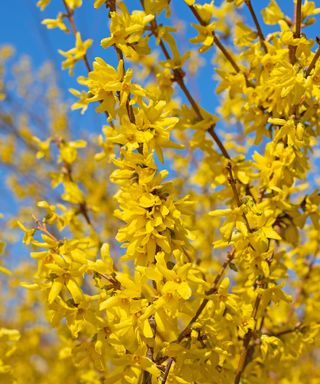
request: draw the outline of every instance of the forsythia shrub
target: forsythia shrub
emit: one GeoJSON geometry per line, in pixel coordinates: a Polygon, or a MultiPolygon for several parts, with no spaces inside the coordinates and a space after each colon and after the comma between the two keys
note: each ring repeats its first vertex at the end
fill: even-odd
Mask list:
{"type": "MultiPolygon", "coordinates": [[[[277,1],[273,0],[262,10],[263,26],[251,0],[222,1],[219,5],[191,0],[92,1],[62,0],[60,13],[54,18],[42,20],[48,29],[57,28],[74,36],[74,45],[68,50],[58,50],[63,58],[62,67],[72,75],[81,62],[87,70],[78,79],[79,87],[70,90],[74,98],[72,109],[95,110],[98,119],[89,124],[103,122],[102,132],[78,129],[55,79],[54,68],[47,64],[35,73],[27,57],[15,64],[8,82],[6,61],[14,54],[10,47],[2,46],[0,56],[0,96],[1,162],[8,185],[19,203],[17,217],[2,217],[3,260],[1,266],[0,383],[170,384],[248,383],[320,383],[320,265],[318,261],[320,226],[319,217],[318,138],[320,134],[320,40],[313,41],[304,32],[320,12],[313,1],[293,1],[294,19],[285,15],[277,1]],[[102,57],[90,58],[90,46],[100,43],[86,38],[78,28],[76,16],[82,5],[104,9],[106,33],[101,45],[112,59],[102,57]],[[219,103],[215,114],[204,109],[187,80],[200,69],[209,51],[213,56],[212,74],[216,79],[214,92],[219,103]],[[176,37],[173,9],[190,13],[192,33],[189,51],[183,50],[176,37]],[[19,259],[18,234],[22,232],[32,260],[19,259]]],[[[50,4],[50,0],[39,0],[38,5],[42,11],[50,4]]]]}

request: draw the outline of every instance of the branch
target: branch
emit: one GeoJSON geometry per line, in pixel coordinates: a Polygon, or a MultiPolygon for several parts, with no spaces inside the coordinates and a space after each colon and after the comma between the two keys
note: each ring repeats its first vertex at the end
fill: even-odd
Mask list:
{"type": "MultiPolygon", "coordinates": [[[[184,329],[180,333],[177,338],[173,343],[180,343],[184,338],[189,336],[192,330],[192,326],[198,319],[209,302],[209,298],[204,298],[202,301],[195,314],[184,329]]],[[[228,254],[227,258],[217,275],[210,289],[204,293],[207,295],[215,294],[218,290],[222,277],[233,258],[235,252],[233,251],[232,253],[228,254]]],[[[167,361],[166,369],[164,375],[162,379],[161,384],[165,384],[167,380],[174,359],[170,356],[167,361]]]]}
{"type": "MultiPolygon", "coordinates": [[[[101,246],[102,242],[94,225],[93,224],[89,214],[87,201],[84,199],[80,204],[79,202],[77,214],[81,214],[87,223],[92,229],[97,237],[98,241],[101,246]]],[[[70,182],[77,184],[74,180],[73,175],[72,165],[64,160],[63,165],[63,170],[62,170],[67,176],[70,182]]],[[[62,137],[57,137],[54,141],[59,149],[61,145],[63,141],[62,137]]]]}
{"type": "MultiPolygon", "coordinates": [[[[294,16],[295,22],[294,21],[295,30],[293,35],[295,39],[300,38],[301,34],[302,14],[302,0],[297,0],[295,10],[295,14],[294,16]]],[[[289,49],[290,62],[293,64],[296,62],[296,54],[297,46],[290,46],[289,49]]]]}
{"type": "MultiPolygon", "coordinates": [[[[75,37],[78,31],[75,24],[74,17],[73,18],[74,11],[70,9],[70,8],[66,2],[66,0],[62,0],[65,7],[67,13],[65,15],[69,21],[70,25],[74,35],[75,37]]],[[[83,57],[83,60],[87,69],[88,72],[91,72],[92,70],[91,66],[90,66],[87,54],[86,53],[83,57]]],[[[107,112],[106,111],[104,112],[107,118],[108,119],[109,119],[109,116],[107,112]]],[[[113,126],[113,122],[108,120],[110,125],[112,128],[113,126]]],[[[100,105],[102,102],[103,101],[100,101],[100,105]]]]}
{"type": "MultiPolygon", "coordinates": [[[[116,290],[120,290],[122,288],[121,284],[119,280],[117,280],[116,275],[115,273],[111,275],[107,275],[96,271],[94,273],[94,277],[96,274],[96,276],[104,278],[106,280],[111,283],[111,286],[108,286],[116,290]]],[[[109,287],[107,286],[106,286],[107,288],[109,287]]]]}
{"type": "Polygon", "coordinates": [[[295,28],[294,37],[296,38],[300,38],[301,33],[302,15],[302,0],[297,0],[297,2],[295,10],[296,15],[295,18],[295,28]]]}
{"type": "Polygon", "coordinates": [[[261,45],[266,53],[268,53],[268,50],[266,44],[265,38],[258,20],[255,12],[252,6],[251,0],[245,0],[245,4],[246,4],[252,17],[256,27],[259,38],[261,45]]]}
{"type": "MultiPolygon", "coordinates": [[[[213,127],[210,127],[208,131],[208,132],[217,144],[226,159],[227,158],[229,161],[227,167],[228,177],[228,181],[231,186],[238,208],[242,205],[238,190],[237,189],[236,184],[236,180],[234,177],[232,169],[231,160],[230,156],[229,155],[219,138],[215,132],[213,127]]],[[[249,232],[253,232],[251,228],[245,213],[243,213],[243,217],[249,232]]]]}
{"type": "MultiPolygon", "coordinates": [[[[254,352],[255,345],[250,345],[252,339],[256,337],[257,331],[257,315],[262,296],[262,294],[258,293],[255,301],[254,306],[251,317],[254,319],[254,325],[253,329],[249,329],[243,340],[244,349],[240,356],[240,360],[239,361],[235,379],[234,384],[239,384],[243,373],[254,352]]],[[[253,288],[256,289],[258,285],[264,286],[266,289],[268,284],[262,280],[257,280],[253,288]]],[[[265,315],[263,315],[261,319],[260,326],[258,332],[260,333],[263,326],[265,315]]],[[[267,260],[269,267],[272,261],[273,257],[273,253],[267,260]]],[[[270,304],[270,299],[269,302],[267,306],[270,304]]],[[[270,241],[269,244],[270,247],[270,241]]]]}
{"type": "MultiPolygon", "coordinates": [[[[241,207],[242,203],[240,199],[239,193],[236,186],[236,180],[234,177],[231,164],[231,161],[229,161],[227,166],[227,170],[229,175],[228,177],[228,181],[231,186],[233,193],[234,196],[238,207],[241,207]]],[[[243,211],[242,216],[245,222],[247,228],[250,233],[254,232],[253,231],[250,226],[249,222],[244,212],[243,211]]]]}
{"type": "MultiPolygon", "coordinates": [[[[239,361],[235,379],[234,384],[239,384],[243,373],[252,356],[254,351],[255,345],[250,345],[253,338],[255,338],[257,333],[257,315],[260,303],[262,298],[262,294],[258,293],[255,301],[254,306],[251,317],[254,319],[254,325],[253,329],[249,329],[245,337],[243,342],[244,348],[240,356],[240,360],[239,361]]],[[[254,289],[259,285],[267,289],[268,283],[262,279],[256,281],[254,289]]],[[[258,331],[260,334],[262,329],[265,317],[265,314],[263,314],[258,331]]],[[[267,261],[269,268],[273,259],[274,252],[268,257],[267,261]]],[[[269,300],[267,306],[269,306],[271,300],[269,300]]],[[[270,241],[268,248],[269,250],[270,241]]]]}
{"type": "Polygon", "coordinates": [[[35,229],[38,230],[46,235],[56,242],[58,242],[59,241],[57,237],[56,237],[48,230],[45,222],[41,221],[35,216],[34,215],[32,216],[36,224],[36,225],[35,229]]]}
{"type": "MultiPolygon", "coordinates": [[[[157,328],[155,319],[154,315],[151,315],[148,320],[153,333],[153,339],[155,339],[156,335],[156,328],[157,328]]],[[[143,375],[142,384],[151,384],[152,382],[152,376],[150,372],[146,371],[144,371],[143,375]]],[[[154,350],[152,346],[148,345],[147,356],[150,360],[154,362],[154,358],[153,353],[154,355],[154,350]]]]}
{"type": "Polygon", "coordinates": [[[268,333],[265,335],[270,336],[280,337],[287,334],[293,333],[297,331],[302,331],[307,328],[307,326],[302,324],[303,323],[299,322],[293,327],[282,331],[272,333],[268,333]]]}
{"type": "Polygon", "coordinates": [[[168,358],[167,363],[164,375],[162,379],[161,384],[165,384],[167,380],[172,364],[174,360],[172,357],[169,357],[169,360],[168,358]]]}
{"type": "MultiPolygon", "coordinates": [[[[216,34],[212,31],[211,33],[213,37],[213,42],[222,53],[229,62],[236,72],[237,73],[242,73],[245,79],[247,88],[248,87],[254,87],[254,86],[248,79],[247,75],[241,71],[240,67],[237,64],[233,58],[231,54],[227,49],[222,43],[216,34]]],[[[204,21],[196,9],[192,4],[189,8],[202,26],[206,26],[209,24],[208,23],[204,21]]]]}
{"type": "MultiPolygon", "coordinates": [[[[132,105],[130,105],[130,101],[131,97],[130,92],[129,94],[126,103],[126,107],[128,115],[130,122],[134,124],[135,122],[135,116],[134,114],[132,105]]],[[[118,60],[118,62],[122,61],[123,65],[123,73],[124,75],[126,71],[125,67],[124,56],[122,51],[119,47],[114,44],[113,46],[116,52],[118,60]]],[[[106,2],[106,9],[110,8],[109,17],[111,17],[110,13],[112,12],[116,12],[116,0],[109,0],[107,1],[106,2]]],[[[120,95],[118,95],[118,96],[120,100],[120,95]]]]}
{"type": "MultiPolygon", "coordinates": [[[[244,348],[241,354],[236,373],[236,378],[235,376],[234,384],[239,384],[243,373],[249,360],[249,356],[251,355],[252,350],[252,346],[250,346],[251,341],[255,333],[255,329],[249,329],[244,339],[244,348]]],[[[256,324],[257,316],[258,309],[260,304],[262,295],[258,294],[255,301],[254,307],[252,313],[252,317],[255,321],[255,325],[256,324]]]]}
{"type": "MultiPolygon", "coordinates": [[[[236,181],[233,175],[231,161],[231,157],[228,152],[224,145],[217,134],[214,129],[216,125],[212,125],[208,130],[208,132],[212,138],[219,148],[222,154],[225,158],[229,160],[227,168],[228,174],[228,179],[230,184],[238,207],[242,205],[239,194],[236,187],[236,181]]],[[[197,103],[191,94],[184,81],[184,76],[185,74],[182,68],[174,68],[173,71],[174,79],[180,87],[183,92],[191,105],[195,113],[200,120],[205,120],[197,103]]],[[[163,52],[167,60],[171,60],[171,57],[162,39],[160,37],[159,41],[159,45],[163,52]]],[[[152,33],[156,38],[159,38],[158,33],[158,26],[155,18],[150,24],[152,33]]],[[[196,16],[199,21],[201,20],[201,24],[207,25],[202,19],[196,10],[191,6],[189,7],[194,11],[196,16]]],[[[249,223],[245,214],[243,212],[243,217],[249,232],[252,232],[249,223]]],[[[143,0],[141,2],[142,6],[144,6],[143,0]]]]}
{"type": "MultiPolygon", "coordinates": [[[[212,36],[214,37],[214,42],[232,66],[237,73],[240,73],[241,71],[240,67],[238,66],[232,56],[224,46],[214,32],[212,32],[212,36]]],[[[194,15],[195,17],[202,26],[206,26],[209,24],[208,23],[204,21],[196,9],[193,5],[189,5],[189,8],[194,15]]]]}
{"type": "Polygon", "coordinates": [[[319,45],[317,50],[309,66],[306,71],[305,76],[306,77],[308,77],[313,69],[314,69],[317,62],[320,56],[320,38],[318,37],[316,37],[316,41],[318,45],[319,45]]]}
{"type": "MultiPolygon", "coordinates": [[[[75,37],[78,31],[76,27],[73,15],[74,14],[73,10],[71,10],[66,1],[67,0],[62,0],[65,7],[67,13],[65,15],[69,21],[72,30],[75,37]]],[[[92,70],[90,65],[89,62],[87,55],[86,54],[83,56],[83,60],[88,71],[89,73],[92,70]]]]}

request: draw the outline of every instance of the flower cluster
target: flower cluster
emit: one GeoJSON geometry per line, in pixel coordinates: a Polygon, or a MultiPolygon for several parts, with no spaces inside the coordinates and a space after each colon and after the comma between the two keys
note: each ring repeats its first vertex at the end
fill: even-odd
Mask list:
{"type": "MultiPolygon", "coordinates": [[[[73,121],[48,68],[36,77],[25,62],[14,70],[20,84],[16,91],[24,98],[32,84],[47,83],[43,117],[22,112],[17,117],[10,108],[3,57],[0,62],[0,120],[7,141],[1,145],[0,161],[3,167],[15,170],[7,181],[22,206],[18,220],[8,220],[9,230],[21,229],[33,262],[10,268],[0,261],[1,283],[9,296],[23,288],[23,294],[16,299],[17,319],[11,324],[6,316],[0,319],[0,381],[18,383],[80,382],[85,384],[248,383],[314,383],[320,380],[318,369],[320,325],[318,280],[319,276],[320,195],[317,176],[320,99],[320,40],[309,38],[304,29],[314,23],[320,11],[312,1],[293,1],[295,17],[291,20],[274,0],[262,10],[262,26],[252,0],[227,1],[218,6],[211,2],[184,1],[178,6],[167,0],[146,0],[133,4],[128,1],[96,0],[90,5],[109,18],[109,30],[99,43],[104,49],[102,56],[90,61],[90,49],[94,39],[82,40],[75,18],[78,8],[85,6],[81,0],[64,0],[57,19],[44,19],[43,25],[73,34],[75,46],[65,52],[61,68],[78,73],[78,62],[83,62],[85,69],[70,92],[75,97],[71,109],[84,113],[95,105],[98,121],[104,121],[99,134],[68,126],[73,121]],[[206,61],[208,53],[214,54],[209,76],[216,80],[198,88],[217,100],[218,108],[210,112],[204,107],[192,86],[192,77],[206,61]],[[179,28],[175,23],[177,7],[185,9],[189,54],[181,51],[179,28]],[[268,25],[274,26],[269,35],[264,34],[268,25]]],[[[8,254],[14,240],[4,231],[8,254]]],[[[40,0],[37,5],[43,10],[50,4],[50,0],[40,0]]],[[[4,59],[12,52],[3,47],[4,59]]]]}

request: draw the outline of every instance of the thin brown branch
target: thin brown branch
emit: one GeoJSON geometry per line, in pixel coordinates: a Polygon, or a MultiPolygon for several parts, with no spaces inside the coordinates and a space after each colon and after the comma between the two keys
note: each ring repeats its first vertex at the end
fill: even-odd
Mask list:
{"type": "MultiPolygon", "coordinates": [[[[248,87],[254,87],[254,83],[253,85],[249,80],[247,76],[240,68],[235,61],[231,54],[227,49],[222,43],[219,38],[215,33],[216,32],[212,31],[213,41],[213,42],[222,53],[231,65],[237,74],[238,73],[242,73],[245,79],[247,88],[248,87]]],[[[209,24],[208,23],[204,21],[196,9],[192,4],[189,8],[202,26],[206,26],[209,24]]]]}
{"type": "Polygon", "coordinates": [[[161,384],[165,384],[167,380],[168,376],[170,372],[170,370],[174,360],[172,357],[169,357],[167,361],[167,363],[164,374],[162,379],[161,384]]]}
{"type": "MultiPolygon", "coordinates": [[[[300,38],[301,34],[302,16],[302,0],[297,0],[296,5],[294,12],[294,31],[293,35],[295,39],[300,38]]],[[[297,46],[289,46],[289,55],[291,64],[294,64],[296,61],[296,54],[297,46]]]]}
{"type": "Polygon", "coordinates": [[[265,52],[266,53],[268,53],[268,51],[264,35],[261,28],[260,24],[258,20],[255,12],[252,5],[251,0],[245,0],[245,3],[247,6],[251,15],[257,30],[258,35],[260,42],[261,45],[265,52]]]}
{"type": "MultiPolygon", "coordinates": [[[[195,314],[184,329],[180,333],[174,343],[180,343],[184,338],[189,336],[192,330],[192,326],[198,319],[209,302],[209,298],[204,298],[200,304],[195,314]]],[[[234,251],[228,255],[226,261],[224,262],[219,271],[210,289],[206,291],[206,295],[210,295],[215,294],[218,290],[220,283],[225,272],[227,268],[232,260],[234,256],[234,251]]],[[[165,384],[169,374],[173,361],[174,361],[172,357],[168,357],[166,368],[161,384],[165,384]]]]}
{"type": "Polygon", "coordinates": [[[36,225],[35,229],[41,232],[49,237],[56,242],[60,241],[48,230],[46,225],[45,222],[41,221],[35,216],[33,214],[33,218],[36,224],[36,225]]]}
{"type": "Polygon", "coordinates": [[[112,275],[108,275],[95,271],[93,275],[94,277],[96,276],[100,278],[104,278],[106,280],[111,284],[109,285],[104,286],[104,288],[108,290],[111,289],[118,291],[122,289],[121,283],[119,281],[116,277],[116,275],[114,272],[112,275]]]}
{"type": "MultiPolygon", "coordinates": [[[[219,138],[216,134],[214,130],[214,127],[210,127],[208,131],[208,132],[216,143],[224,156],[226,158],[229,160],[227,167],[228,176],[228,180],[233,192],[234,197],[236,201],[238,207],[240,207],[242,204],[238,190],[236,184],[236,180],[234,177],[232,169],[231,160],[231,159],[228,153],[219,138]]],[[[243,212],[243,217],[249,232],[252,232],[250,225],[246,216],[243,212]]]]}
{"type": "Polygon", "coordinates": [[[208,130],[208,132],[211,136],[214,141],[215,141],[221,152],[226,159],[231,160],[231,158],[228,152],[223,144],[215,131],[214,126],[211,126],[208,130]]]}
{"type": "MultiPolygon", "coordinates": [[[[135,116],[134,114],[132,105],[130,105],[131,95],[129,92],[126,102],[126,107],[128,116],[131,123],[135,123],[135,116]]],[[[126,70],[125,67],[124,59],[122,51],[118,48],[119,47],[114,46],[119,60],[122,60],[123,66],[123,72],[125,73],[126,70]]]]}
{"type": "MultiPolygon", "coordinates": [[[[72,9],[71,10],[66,1],[66,0],[62,0],[65,8],[66,10],[66,15],[65,15],[69,21],[72,30],[75,37],[78,31],[76,27],[76,26],[73,15],[74,13],[72,9]]],[[[89,72],[93,71],[92,70],[87,56],[86,53],[83,57],[83,60],[88,71],[89,72]]]]}
{"type": "MultiPolygon", "coordinates": [[[[87,201],[85,199],[80,203],[79,204],[77,214],[81,214],[85,220],[86,222],[91,228],[97,237],[98,241],[101,246],[102,242],[94,225],[93,224],[89,214],[87,201]]],[[[65,161],[63,161],[63,166],[62,171],[68,178],[70,182],[75,183],[73,175],[72,165],[69,163],[65,161]]],[[[59,149],[63,142],[63,139],[60,137],[56,137],[54,141],[59,149]]]]}
{"type": "Polygon", "coordinates": [[[184,72],[180,69],[174,69],[174,79],[178,84],[183,92],[187,98],[197,116],[200,120],[203,120],[203,116],[198,105],[198,104],[192,96],[190,92],[186,86],[183,78],[184,74],[184,72]]]}
{"type": "Polygon", "coordinates": [[[227,268],[232,261],[233,260],[235,251],[234,251],[229,254],[228,255],[225,261],[221,267],[213,283],[211,288],[207,291],[206,290],[206,295],[210,295],[216,293],[218,288],[219,288],[219,284],[227,268]]]}
{"type": "MultiPolygon", "coordinates": [[[[77,30],[73,15],[74,13],[74,11],[70,9],[70,8],[66,2],[66,0],[62,0],[64,4],[67,13],[65,15],[69,21],[72,30],[75,37],[78,31],[79,30],[77,30]]],[[[86,53],[83,57],[83,60],[88,72],[90,72],[93,70],[92,69],[89,62],[87,54],[86,53]]],[[[114,125],[112,121],[113,120],[109,120],[109,116],[107,111],[104,112],[108,120],[111,127],[115,126],[114,125]]],[[[100,101],[100,104],[102,104],[102,101],[100,101]]]]}
{"type": "Polygon", "coordinates": [[[93,227],[93,225],[88,212],[88,209],[86,201],[85,201],[79,204],[79,213],[82,214],[85,220],[89,226],[93,227]]]}
{"type": "MultiPolygon", "coordinates": [[[[188,89],[184,81],[184,72],[181,68],[177,68],[173,70],[174,79],[180,87],[183,92],[188,100],[197,116],[200,120],[204,120],[203,116],[197,102],[195,100],[188,89]]],[[[208,131],[218,146],[222,153],[225,158],[230,159],[231,158],[223,144],[217,134],[214,130],[214,126],[211,126],[208,131]]],[[[167,60],[171,60],[171,56],[165,46],[164,42],[160,39],[159,45],[163,52],[167,60]]],[[[152,33],[153,33],[155,37],[158,37],[158,25],[155,19],[151,24],[152,33]]]]}
{"type": "MultiPolygon", "coordinates": [[[[242,204],[238,190],[236,184],[236,180],[234,177],[232,168],[231,163],[231,161],[229,161],[227,166],[228,178],[229,184],[230,184],[238,207],[240,207],[242,204]]],[[[249,222],[244,212],[243,211],[242,216],[245,222],[247,228],[250,233],[252,232],[249,222]]]]}
{"type": "MultiPolygon", "coordinates": [[[[304,325],[302,322],[298,322],[294,327],[281,331],[272,333],[268,333],[265,335],[270,336],[280,337],[282,336],[296,332],[303,332],[309,328],[309,325],[304,325]]],[[[318,322],[315,324],[319,324],[318,322]]]]}
{"type": "MultiPolygon", "coordinates": [[[[228,152],[218,135],[215,131],[215,124],[208,129],[208,132],[214,141],[217,145],[221,152],[224,157],[229,160],[227,168],[228,174],[228,179],[232,189],[234,197],[239,208],[242,205],[239,194],[236,187],[236,181],[233,175],[231,161],[231,157],[228,152]]],[[[200,120],[205,120],[197,103],[191,94],[184,81],[185,72],[180,68],[175,68],[173,71],[174,79],[180,87],[183,92],[191,105],[195,113],[200,120]]],[[[160,39],[159,45],[163,52],[167,60],[171,60],[171,56],[165,46],[164,42],[160,39]]],[[[158,37],[158,26],[155,18],[151,23],[151,28],[152,32],[157,39],[158,37]]],[[[198,20],[201,21],[201,25],[206,24],[202,19],[196,10],[191,5],[191,9],[193,9],[198,20]]],[[[243,217],[249,232],[252,232],[249,223],[245,214],[243,212],[243,217]]],[[[143,6],[143,1],[141,1],[141,2],[143,6]]]]}
{"type": "Polygon", "coordinates": [[[295,28],[294,37],[296,38],[300,38],[301,33],[302,17],[302,0],[297,0],[295,11],[295,28]]]}
{"type": "MultiPolygon", "coordinates": [[[[151,315],[148,320],[153,334],[153,339],[155,339],[156,335],[156,330],[157,328],[155,319],[154,315],[151,315]]],[[[142,384],[151,384],[152,382],[152,376],[150,372],[146,371],[144,371],[143,374],[142,384]]],[[[154,351],[153,346],[149,345],[148,344],[147,357],[152,361],[154,361],[154,351]]]]}
{"type": "Polygon", "coordinates": [[[292,333],[293,333],[297,331],[302,331],[307,328],[307,326],[302,324],[303,323],[299,322],[293,327],[282,331],[277,332],[273,332],[265,334],[268,336],[272,336],[279,337],[292,333]]]}
{"type": "MultiPolygon", "coordinates": [[[[188,324],[182,331],[179,335],[176,341],[178,343],[180,343],[184,338],[189,336],[192,328],[192,326],[198,319],[202,313],[206,306],[209,301],[210,300],[206,298],[204,299],[203,299],[195,314],[189,322],[188,324]]],[[[213,287],[209,290],[216,293],[217,288],[218,287],[213,287]]]]}
{"type": "Polygon", "coordinates": [[[309,66],[306,71],[305,76],[306,77],[308,77],[313,69],[314,69],[317,62],[320,56],[320,38],[318,37],[316,37],[316,41],[318,45],[319,45],[317,50],[309,66]]]}
{"type": "MultiPolygon", "coordinates": [[[[237,73],[240,73],[241,71],[240,67],[237,64],[233,58],[230,52],[227,50],[218,37],[213,31],[212,34],[214,39],[214,43],[217,47],[223,54],[237,73]]],[[[208,24],[202,18],[196,9],[193,5],[190,5],[189,7],[191,11],[194,15],[195,17],[202,26],[207,26],[208,24]]]]}
{"type": "Polygon", "coordinates": [[[159,44],[167,60],[170,60],[171,59],[167,49],[164,44],[162,40],[160,38],[160,42],[159,44]]]}
{"type": "MultiPolygon", "coordinates": [[[[240,383],[241,377],[249,361],[249,358],[253,352],[252,346],[251,345],[251,341],[253,338],[255,334],[255,329],[249,329],[244,338],[243,345],[243,350],[240,356],[236,373],[234,384],[238,384],[240,383]]],[[[261,300],[261,294],[259,293],[256,298],[254,306],[252,313],[252,317],[255,321],[255,325],[257,321],[257,315],[259,307],[261,300]]]]}
{"type": "MultiPolygon", "coordinates": [[[[247,365],[250,361],[253,355],[255,348],[256,344],[251,341],[255,341],[260,339],[256,335],[260,335],[262,330],[265,318],[265,313],[262,314],[260,324],[258,328],[258,320],[257,316],[262,297],[262,293],[258,293],[256,297],[251,316],[254,320],[254,324],[253,328],[248,330],[244,338],[243,343],[243,349],[239,360],[235,378],[234,384],[239,384],[241,380],[241,377],[244,372],[247,365]]],[[[267,289],[269,283],[263,278],[258,278],[254,285],[254,290],[259,286],[263,288],[267,289]]],[[[270,268],[274,255],[274,251],[266,260],[270,268]]],[[[270,299],[264,311],[265,312],[271,301],[270,299]]],[[[270,240],[269,240],[268,250],[270,246],[270,240]]]]}
{"type": "MultiPolygon", "coordinates": [[[[126,103],[126,107],[128,116],[131,123],[135,123],[135,117],[132,105],[130,105],[130,101],[131,97],[130,92],[129,94],[126,103]]],[[[117,56],[118,62],[122,61],[123,65],[123,74],[126,71],[125,66],[124,56],[122,51],[118,46],[114,44],[113,46],[116,52],[117,56]]],[[[105,2],[106,8],[110,10],[109,14],[109,18],[111,18],[111,12],[116,12],[116,0],[109,0],[105,2]]],[[[120,93],[118,96],[120,100],[120,93]]]]}
{"type": "MultiPolygon", "coordinates": [[[[230,63],[237,73],[241,73],[241,70],[239,66],[238,66],[230,53],[225,47],[215,33],[214,38],[214,42],[215,44],[223,54],[225,57],[230,63]]],[[[247,79],[247,76],[244,74],[245,77],[249,85],[249,83],[247,79]]]]}
{"type": "MultiPolygon", "coordinates": [[[[236,181],[233,175],[230,155],[215,131],[215,125],[212,125],[208,130],[208,132],[212,138],[219,148],[224,157],[229,160],[227,168],[228,174],[229,175],[228,179],[230,184],[238,207],[242,205],[238,191],[236,185],[236,181]]],[[[178,84],[188,100],[199,119],[203,121],[203,116],[199,107],[198,104],[193,97],[185,84],[184,79],[184,71],[180,68],[173,70],[174,74],[174,79],[178,84]]],[[[171,60],[171,57],[162,39],[159,40],[159,45],[163,52],[167,60],[171,60]]],[[[155,18],[151,23],[151,29],[154,36],[158,38],[158,26],[155,18]]],[[[192,5],[190,8],[201,25],[206,25],[197,11],[192,5]]],[[[215,40],[220,49],[233,62],[231,55],[229,53],[220,42],[219,40],[215,40]]],[[[252,232],[249,223],[245,214],[243,212],[243,217],[249,232],[252,232]]],[[[235,69],[239,72],[240,68],[234,63],[236,65],[235,69]]],[[[141,0],[142,7],[144,5],[143,0],[141,0]]]]}
{"type": "Polygon", "coordinates": [[[235,197],[236,202],[238,207],[240,207],[242,203],[241,202],[240,198],[236,185],[236,181],[233,175],[231,164],[230,161],[227,166],[227,170],[229,175],[228,180],[230,184],[233,191],[233,193],[235,197]]]}

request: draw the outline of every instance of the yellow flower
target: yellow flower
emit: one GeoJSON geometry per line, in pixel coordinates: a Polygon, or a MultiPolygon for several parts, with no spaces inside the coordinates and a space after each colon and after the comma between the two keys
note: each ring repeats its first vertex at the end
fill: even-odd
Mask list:
{"type": "Polygon", "coordinates": [[[154,15],[148,15],[144,12],[135,10],[130,15],[124,3],[120,2],[119,6],[120,12],[111,12],[111,24],[110,28],[111,36],[102,40],[101,43],[102,47],[107,48],[112,45],[118,46],[125,55],[137,59],[138,57],[137,52],[142,50],[144,51],[149,50],[142,38],[143,33],[146,26],[150,21],[154,19],[154,15]]]}
{"type": "Polygon", "coordinates": [[[72,10],[76,9],[77,8],[81,7],[82,3],[82,0],[65,0],[66,3],[68,7],[72,10]]]}
{"type": "Polygon", "coordinates": [[[75,63],[82,59],[85,56],[88,49],[92,44],[92,40],[88,39],[84,41],[81,40],[81,36],[79,32],[77,32],[76,35],[76,46],[68,51],[66,51],[58,50],[60,54],[66,58],[66,59],[62,64],[62,68],[65,69],[69,68],[69,72],[72,76],[73,75],[75,63]]]}
{"type": "MultiPolygon", "coordinates": [[[[100,105],[96,108],[97,112],[103,112],[107,111],[112,117],[115,115],[115,108],[118,98],[118,92],[120,95],[120,105],[123,106],[127,102],[130,92],[133,96],[131,103],[135,103],[140,97],[145,96],[145,92],[141,86],[131,83],[131,80],[133,75],[133,71],[130,68],[125,74],[123,68],[123,63],[120,59],[117,69],[108,64],[102,58],[97,58],[93,64],[93,70],[89,73],[88,78],[80,78],[79,82],[87,87],[90,97],[86,98],[88,102],[94,102],[99,101],[100,105]]],[[[75,103],[72,109],[83,108],[82,103],[75,103]]]]}
{"type": "Polygon", "coordinates": [[[278,23],[280,20],[284,20],[286,18],[285,17],[279,6],[275,0],[271,0],[268,6],[263,9],[262,11],[262,15],[265,23],[271,25],[278,23]]]}
{"type": "Polygon", "coordinates": [[[39,0],[37,3],[37,5],[41,10],[42,11],[50,4],[51,0],[39,0]]]}
{"type": "Polygon", "coordinates": [[[65,32],[68,32],[69,30],[65,24],[63,18],[64,20],[64,15],[61,13],[59,13],[56,19],[44,19],[42,22],[42,24],[47,26],[48,29],[58,28],[65,32]]]}

